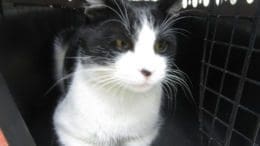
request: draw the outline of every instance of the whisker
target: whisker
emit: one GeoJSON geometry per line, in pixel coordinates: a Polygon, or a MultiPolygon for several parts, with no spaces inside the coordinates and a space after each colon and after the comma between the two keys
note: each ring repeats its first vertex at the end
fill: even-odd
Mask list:
{"type": "Polygon", "coordinates": [[[185,10],[178,11],[173,13],[173,15],[177,15],[184,14],[190,12],[192,12],[194,15],[195,12],[199,12],[198,13],[207,15],[207,11],[203,10],[195,9],[183,9],[185,10]]]}
{"type": "Polygon", "coordinates": [[[120,19],[122,22],[121,24],[124,24],[122,25],[126,27],[125,28],[129,31],[129,29],[130,31],[129,26],[124,15],[123,14],[122,10],[119,5],[115,0],[112,1],[117,5],[117,6],[120,12],[119,12],[113,8],[107,5],[103,4],[101,5],[109,9],[115,13],[120,19]]]}
{"type": "Polygon", "coordinates": [[[67,79],[72,77],[76,72],[72,72],[74,73],[71,73],[61,78],[54,83],[44,94],[44,96],[48,95],[55,87],[63,81],[67,79]]]}
{"type": "MultiPolygon", "coordinates": [[[[102,88],[102,89],[108,86],[109,85],[113,84],[114,85],[113,83],[115,83],[115,80],[111,78],[108,78],[108,79],[97,82],[96,81],[96,85],[98,85],[98,88],[102,88]]],[[[111,86],[110,85],[110,87],[111,87],[111,86]]]]}
{"type": "Polygon", "coordinates": [[[123,0],[121,0],[121,3],[124,9],[124,14],[122,9],[123,8],[121,8],[116,0],[114,0],[117,5],[117,6],[121,13],[124,17],[126,19],[124,19],[128,25],[127,25],[129,28],[130,24],[130,23],[127,10],[126,8],[126,4],[127,3],[123,2],[123,0]]]}
{"type": "Polygon", "coordinates": [[[171,27],[181,20],[189,18],[203,19],[201,17],[195,16],[184,16],[176,17],[172,16],[170,17],[164,22],[159,26],[160,32],[163,32],[168,30],[172,28],[171,27]]]}
{"type": "Polygon", "coordinates": [[[178,72],[179,73],[175,72],[178,74],[169,74],[168,73],[167,78],[170,80],[180,86],[180,87],[183,91],[186,97],[190,97],[195,105],[196,103],[191,90],[189,85],[186,81],[186,78],[178,72]]]}
{"type": "Polygon", "coordinates": [[[167,99],[168,102],[169,101],[168,103],[167,101],[168,108],[169,110],[173,109],[170,107],[172,107],[173,103],[173,98],[177,98],[173,95],[175,94],[172,94],[172,89],[170,88],[174,86],[172,86],[170,87],[168,80],[164,80],[164,82],[162,84],[164,93],[166,93],[166,95],[165,95],[167,99]]]}
{"type": "Polygon", "coordinates": [[[106,21],[105,21],[99,25],[102,25],[100,26],[107,24],[107,23],[116,22],[122,24],[124,27],[125,25],[122,21],[115,19],[110,19],[106,21]]]}
{"type": "MultiPolygon", "coordinates": [[[[126,7],[126,3],[124,2],[122,2],[122,4],[124,8],[125,14],[128,24],[129,27],[130,25],[130,21],[128,16],[128,12],[126,7]]],[[[121,1],[122,1],[123,0],[121,0],[121,1]]]]}
{"type": "Polygon", "coordinates": [[[170,30],[182,32],[184,33],[191,34],[191,32],[185,29],[179,28],[173,28],[170,30]]]}
{"type": "Polygon", "coordinates": [[[76,56],[78,57],[65,57],[65,59],[90,59],[92,57],[80,57],[76,56]]]}
{"type": "Polygon", "coordinates": [[[188,38],[190,36],[182,32],[176,31],[172,30],[174,29],[170,30],[170,29],[164,32],[161,32],[161,35],[165,37],[170,36],[172,36],[174,34],[179,34],[183,36],[188,38]]]}

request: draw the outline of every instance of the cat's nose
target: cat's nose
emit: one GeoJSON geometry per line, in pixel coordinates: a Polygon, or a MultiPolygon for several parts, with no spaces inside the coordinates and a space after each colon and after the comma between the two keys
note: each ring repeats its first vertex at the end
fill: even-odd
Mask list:
{"type": "Polygon", "coordinates": [[[148,70],[144,69],[142,69],[141,72],[145,77],[150,77],[152,74],[152,72],[148,70]]]}

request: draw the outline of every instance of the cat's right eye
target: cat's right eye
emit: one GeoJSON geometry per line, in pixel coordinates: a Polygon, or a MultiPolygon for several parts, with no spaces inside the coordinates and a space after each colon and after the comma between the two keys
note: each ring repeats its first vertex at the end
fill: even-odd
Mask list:
{"type": "Polygon", "coordinates": [[[123,51],[130,50],[132,47],[131,43],[127,41],[121,39],[117,39],[112,42],[113,47],[117,48],[119,50],[123,51]]]}

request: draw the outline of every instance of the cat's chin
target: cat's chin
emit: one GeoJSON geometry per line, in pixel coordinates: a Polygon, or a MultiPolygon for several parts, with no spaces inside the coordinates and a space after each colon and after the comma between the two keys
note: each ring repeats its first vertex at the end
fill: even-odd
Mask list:
{"type": "Polygon", "coordinates": [[[153,87],[156,85],[146,84],[140,84],[136,85],[128,85],[127,88],[133,92],[140,93],[148,92],[153,89],[153,87]]]}

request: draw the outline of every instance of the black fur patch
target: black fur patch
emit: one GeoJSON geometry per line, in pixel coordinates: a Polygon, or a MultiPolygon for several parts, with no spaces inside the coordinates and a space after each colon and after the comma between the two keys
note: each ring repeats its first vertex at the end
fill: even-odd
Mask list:
{"type": "MultiPolygon", "coordinates": [[[[154,3],[147,3],[142,5],[128,2],[122,3],[122,1],[117,1],[117,3],[110,1],[106,1],[106,5],[109,7],[104,7],[99,9],[95,9],[88,11],[88,16],[91,15],[90,19],[91,23],[88,25],[83,25],[77,30],[72,38],[76,40],[71,40],[71,41],[69,49],[73,49],[73,51],[68,51],[74,54],[67,53],[68,57],[75,56],[75,52],[81,57],[91,57],[91,62],[87,62],[83,59],[81,59],[82,63],[90,63],[94,64],[103,65],[109,64],[114,62],[115,58],[123,51],[111,46],[111,42],[117,39],[124,40],[133,44],[132,47],[134,47],[134,43],[137,37],[137,32],[140,27],[142,19],[141,14],[147,15],[150,19],[151,16],[151,23],[156,27],[160,25],[166,17],[165,13],[157,9],[158,5],[154,3]],[[76,51],[74,49],[78,49],[76,51]]],[[[159,34],[157,38],[159,40],[164,40],[169,43],[169,49],[164,53],[160,55],[174,56],[176,48],[176,40],[175,35],[163,36],[159,34]]]]}

